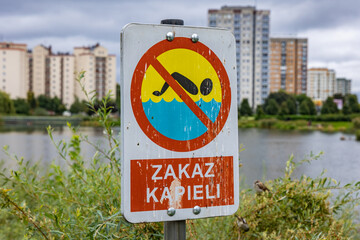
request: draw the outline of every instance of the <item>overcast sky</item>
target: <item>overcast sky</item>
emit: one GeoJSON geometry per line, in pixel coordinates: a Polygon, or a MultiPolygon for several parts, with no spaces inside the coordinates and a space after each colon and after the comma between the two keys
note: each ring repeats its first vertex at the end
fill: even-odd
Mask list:
{"type": "Polygon", "coordinates": [[[0,0],[0,41],[7,41],[19,43],[26,43],[30,49],[39,44],[51,45],[54,51],[72,52],[74,46],[85,46],[92,45],[98,42],[109,49],[110,53],[118,55],[120,50],[119,46],[120,32],[123,26],[131,22],[158,24],[164,18],[180,18],[185,21],[185,25],[198,26],[207,26],[207,12],[209,8],[217,9],[224,5],[255,6],[261,10],[270,10],[270,30],[272,36],[295,36],[308,38],[309,46],[309,67],[326,67],[334,69],[338,77],[344,77],[352,79],[352,92],[360,92],[360,0],[354,0],[230,0],[226,1],[214,0],[185,0],[181,1],[163,0],[25,0],[0,0]]]}

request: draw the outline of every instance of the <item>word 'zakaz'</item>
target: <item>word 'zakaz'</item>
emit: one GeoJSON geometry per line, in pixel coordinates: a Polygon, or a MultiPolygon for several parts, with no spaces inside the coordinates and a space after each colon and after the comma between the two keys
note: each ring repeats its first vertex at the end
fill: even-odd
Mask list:
{"type": "Polygon", "coordinates": [[[178,170],[177,175],[171,163],[166,168],[165,174],[162,177],[159,173],[162,169],[163,165],[152,165],[152,168],[156,169],[151,179],[156,181],[157,180],[167,179],[167,178],[171,177],[175,179],[182,179],[183,176],[187,178],[193,178],[197,177],[206,178],[214,177],[216,175],[212,172],[213,166],[214,168],[214,163],[205,163],[205,167],[206,168],[202,169],[199,163],[196,163],[193,169],[188,172],[187,168],[188,168],[190,164],[185,164],[183,167],[182,164],[178,164],[178,170]]]}
{"type": "MultiPolygon", "coordinates": [[[[177,72],[175,72],[170,75],[183,87],[183,88],[191,94],[194,95],[198,94],[198,89],[196,85],[189,79],[181,74],[177,72]]],[[[202,81],[202,82],[200,86],[200,90],[201,94],[205,96],[209,94],[212,90],[213,86],[212,80],[208,78],[207,78],[202,81]]],[[[160,96],[165,93],[169,86],[170,85],[166,82],[165,82],[161,90],[162,91],[155,91],[154,90],[153,95],[158,96],[160,96]]]]}

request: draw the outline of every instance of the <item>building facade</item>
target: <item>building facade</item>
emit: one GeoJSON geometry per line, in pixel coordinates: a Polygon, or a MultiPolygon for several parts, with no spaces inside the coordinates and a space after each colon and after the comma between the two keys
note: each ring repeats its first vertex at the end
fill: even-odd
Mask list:
{"type": "MultiPolygon", "coordinates": [[[[85,89],[88,93],[96,91],[98,98],[103,98],[110,90],[114,95],[116,92],[116,55],[108,55],[108,50],[98,44],[90,47],[78,47],[74,48],[75,62],[75,66],[76,72],[86,71],[85,76],[85,89]]],[[[81,100],[85,99],[85,96],[80,87],[78,83],[75,87],[76,96],[81,100]]]]}
{"type": "Polygon", "coordinates": [[[42,95],[53,98],[56,97],[62,100],[63,104],[68,108],[75,100],[74,86],[75,82],[74,81],[75,62],[74,55],[67,53],[60,53],[54,54],[51,49],[51,47],[46,47],[42,45],[38,45],[28,54],[29,70],[30,68],[28,79],[28,89],[34,93],[35,97],[42,95]]]}
{"type": "Polygon", "coordinates": [[[342,78],[337,78],[336,81],[336,89],[335,93],[338,93],[343,95],[344,97],[347,94],[351,94],[351,81],[350,79],[342,78]]]}
{"type": "Polygon", "coordinates": [[[243,99],[248,99],[250,106],[254,108],[258,105],[262,104],[269,93],[269,53],[270,11],[266,10],[258,10],[254,7],[228,6],[224,6],[219,9],[212,9],[208,10],[208,26],[213,27],[219,27],[226,28],[232,31],[235,37],[236,43],[237,77],[237,86],[238,106],[243,99]]]}
{"type": "Polygon", "coordinates": [[[336,86],[336,75],[335,71],[330,69],[324,68],[311,68],[308,70],[307,89],[307,95],[315,101],[325,101],[328,97],[332,97],[334,95],[336,86]]]}
{"type": "Polygon", "coordinates": [[[27,53],[27,44],[19,44],[3,42],[0,42],[0,90],[9,94],[10,98],[14,99],[17,98],[25,98],[28,90],[27,83],[28,68],[27,53]]]}
{"type": "Polygon", "coordinates": [[[306,94],[307,82],[307,74],[308,52],[308,43],[307,39],[301,38],[270,38],[270,92],[276,92],[282,89],[289,93],[294,94],[306,94]]]}
{"type": "Polygon", "coordinates": [[[26,44],[20,44],[0,42],[0,90],[9,94],[12,99],[19,98],[27,98],[27,91],[33,92],[35,97],[42,95],[53,98],[58,97],[68,109],[77,97],[80,101],[86,98],[79,85],[75,80],[76,77],[74,73],[84,70],[86,71],[85,89],[88,93],[92,92],[96,92],[98,99],[103,98],[110,90],[114,96],[116,92],[116,55],[108,55],[108,50],[98,44],[91,47],[74,47],[74,54],[66,53],[53,53],[51,47],[47,47],[42,45],[35,46],[32,50],[28,50],[26,44]]]}

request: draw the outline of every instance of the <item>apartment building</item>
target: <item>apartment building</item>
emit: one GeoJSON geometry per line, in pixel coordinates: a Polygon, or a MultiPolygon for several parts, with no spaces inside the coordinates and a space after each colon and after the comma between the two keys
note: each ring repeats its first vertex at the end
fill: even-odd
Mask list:
{"type": "Polygon", "coordinates": [[[37,45],[28,55],[29,67],[30,69],[28,79],[28,89],[33,92],[35,96],[44,95],[52,98],[57,97],[62,100],[66,107],[69,107],[74,101],[74,77],[75,63],[74,55],[67,53],[58,53],[56,54],[52,52],[51,47],[46,47],[42,45],[37,45]]]}
{"type": "Polygon", "coordinates": [[[89,93],[95,91],[98,98],[103,98],[110,90],[114,95],[116,92],[116,55],[109,55],[107,49],[97,44],[90,47],[74,47],[74,54],[66,53],[53,53],[51,46],[47,47],[42,45],[35,46],[32,50],[28,50],[26,44],[20,44],[0,42],[0,90],[9,94],[12,99],[19,98],[27,98],[27,91],[32,91],[37,98],[41,94],[52,98],[59,97],[68,109],[77,97],[81,100],[86,98],[79,85],[75,80],[75,72],[86,70],[86,75],[85,88],[89,93]]]}
{"type": "Polygon", "coordinates": [[[307,96],[311,97],[314,101],[325,101],[328,97],[332,97],[334,95],[336,86],[336,74],[334,70],[325,68],[311,68],[308,70],[307,87],[307,96]]]}
{"type": "Polygon", "coordinates": [[[230,6],[224,6],[219,9],[212,9],[208,10],[208,26],[213,27],[219,27],[226,28],[232,31],[235,37],[236,42],[237,76],[237,86],[238,105],[244,98],[248,99],[250,105],[254,108],[258,105],[262,104],[269,93],[269,47],[270,11],[266,10],[258,10],[254,7],[230,6]]]}
{"type": "MultiPolygon", "coordinates": [[[[91,92],[96,91],[98,98],[103,98],[110,90],[114,95],[116,92],[116,55],[108,55],[108,50],[98,44],[90,47],[74,47],[75,63],[75,68],[77,72],[86,71],[85,78],[85,90],[90,93],[91,92]]],[[[85,96],[78,84],[75,84],[75,91],[76,95],[80,100],[85,99],[85,96]]]]}
{"type": "Polygon", "coordinates": [[[336,81],[336,89],[335,93],[339,93],[343,95],[344,97],[347,94],[351,94],[351,81],[350,79],[342,78],[337,78],[336,81]]]}
{"type": "Polygon", "coordinates": [[[303,38],[270,38],[270,92],[276,92],[282,89],[289,93],[294,94],[306,94],[307,80],[308,47],[308,43],[307,39],[303,38]]]}
{"type": "Polygon", "coordinates": [[[27,59],[27,44],[19,44],[4,42],[0,42],[0,90],[9,94],[12,99],[19,98],[25,98],[28,90],[27,85],[28,64],[27,59]]]}

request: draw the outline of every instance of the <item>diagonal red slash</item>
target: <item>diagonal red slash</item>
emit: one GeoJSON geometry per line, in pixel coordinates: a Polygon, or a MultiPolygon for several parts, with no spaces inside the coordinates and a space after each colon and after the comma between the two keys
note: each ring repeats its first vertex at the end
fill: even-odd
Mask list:
{"type": "Polygon", "coordinates": [[[151,64],[155,69],[168,84],[190,109],[198,118],[208,129],[209,130],[213,130],[215,129],[215,125],[209,118],[192,99],[185,91],[175,80],[159,61],[156,58],[152,60],[151,64]]]}

